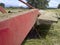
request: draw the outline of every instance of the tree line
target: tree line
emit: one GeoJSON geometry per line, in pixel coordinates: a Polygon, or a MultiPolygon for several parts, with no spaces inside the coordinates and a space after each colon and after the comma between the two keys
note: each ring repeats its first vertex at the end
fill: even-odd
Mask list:
{"type": "Polygon", "coordinates": [[[34,7],[40,9],[46,9],[48,7],[46,6],[50,6],[48,4],[50,0],[27,0],[28,3],[34,7]]]}
{"type": "Polygon", "coordinates": [[[0,3],[0,7],[1,6],[5,8],[5,4],[4,3],[0,3]]]}
{"type": "MultiPolygon", "coordinates": [[[[26,0],[29,4],[36,8],[41,9],[45,9],[50,6],[48,4],[50,0],[26,0]]],[[[60,4],[59,4],[57,8],[60,8],[60,4]]]]}

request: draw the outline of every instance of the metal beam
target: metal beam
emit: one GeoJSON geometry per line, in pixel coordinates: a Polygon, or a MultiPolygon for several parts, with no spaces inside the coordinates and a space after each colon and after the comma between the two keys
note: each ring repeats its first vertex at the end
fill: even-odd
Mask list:
{"type": "Polygon", "coordinates": [[[39,15],[39,10],[35,9],[31,9],[33,10],[30,10],[25,13],[25,12],[21,14],[21,13],[16,15],[19,15],[12,18],[1,21],[0,22],[0,45],[21,45],[25,38],[28,34],[35,23],[37,19],[38,13],[39,15]]]}

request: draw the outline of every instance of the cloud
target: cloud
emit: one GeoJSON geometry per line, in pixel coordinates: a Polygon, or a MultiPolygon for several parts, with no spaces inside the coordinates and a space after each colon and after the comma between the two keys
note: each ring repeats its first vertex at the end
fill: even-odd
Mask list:
{"type": "Polygon", "coordinates": [[[52,0],[59,3],[60,3],[60,0],[52,0]]]}
{"type": "MultiPolygon", "coordinates": [[[[26,5],[17,0],[0,0],[0,2],[5,3],[5,6],[9,7],[10,6],[24,6],[22,7],[26,6],[26,5]]],[[[23,0],[23,1],[27,2],[24,0],[23,0]]]]}
{"type": "Polygon", "coordinates": [[[50,0],[49,5],[49,7],[53,7],[57,8],[57,7],[59,3],[57,0],[50,0]]]}

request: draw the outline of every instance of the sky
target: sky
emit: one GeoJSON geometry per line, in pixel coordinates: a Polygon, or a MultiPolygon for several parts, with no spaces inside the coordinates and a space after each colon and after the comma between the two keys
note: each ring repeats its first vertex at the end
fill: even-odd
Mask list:
{"type": "Polygon", "coordinates": [[[49,7],[53,7],[57,8],[58,6],[59,3],[60,5],[60,0],[50,0],[49,5],[49,7]]]}
{"type": "MultiPolygon", "coordinates": [[[[26,5],[17,0],[0,0],[0,2],[5,3],[5,4],[7,7],[12,6],[21,6],[26,7],[26,5]]],[[[60,5],[60,0],[50,0],[49,4],[48,2],[50,8],[51,7],[55,7],[55,9],[58,5],[59,3],[60,5]]],[[[24,0],[23,0],[23,1],[27,2],[24,0]]]]}
{"type": "MultiPolygon", "coordinates": [[[[7,7],[12,6],[21,6],[25,7],[26,5],[17,0],[0,0],[0,2],[4,3],[7,7]]],[[[27,2],[24,0],[23,0],[23,1],[27,2]]]]}

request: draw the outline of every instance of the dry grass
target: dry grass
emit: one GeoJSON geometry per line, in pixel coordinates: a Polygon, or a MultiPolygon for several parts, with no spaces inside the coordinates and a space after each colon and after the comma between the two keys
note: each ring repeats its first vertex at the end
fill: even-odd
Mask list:
{"type": "MultiPolygon", "coordinates": [[[[60,45],[60,20],[58,20],[58,23],[54,24],[52,25],[54,25],[54,29],[51,29],[50,27],[48,34],[47,33],[46,38],[42,38],[38,39],[39,38],[35,39],[27,39],[24,44],[25,45],[60,45]]],[[[49,11],[54,12],[60,14],[60,9],[54,9],[56,10],[51,9],[53,10],[44,10],[48,12],[49,11]]]]}

